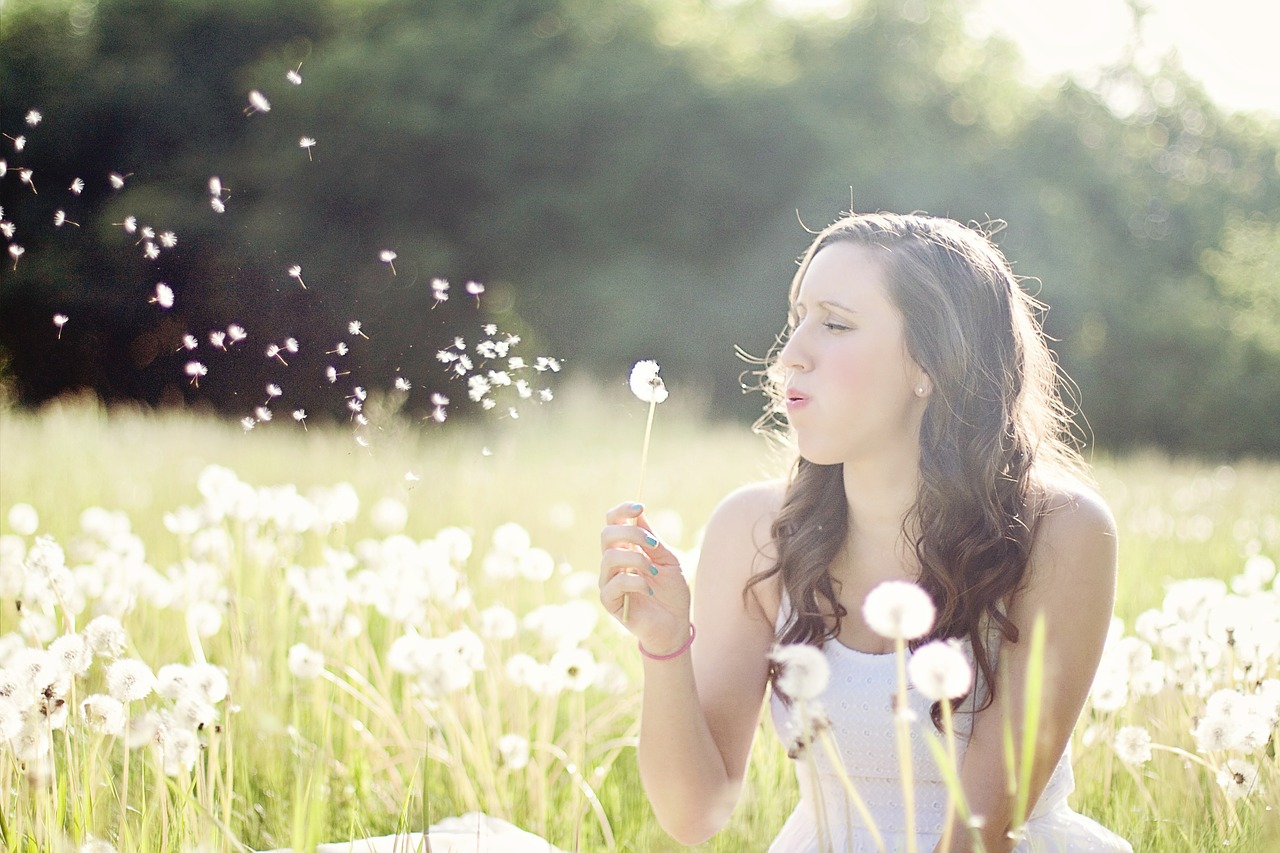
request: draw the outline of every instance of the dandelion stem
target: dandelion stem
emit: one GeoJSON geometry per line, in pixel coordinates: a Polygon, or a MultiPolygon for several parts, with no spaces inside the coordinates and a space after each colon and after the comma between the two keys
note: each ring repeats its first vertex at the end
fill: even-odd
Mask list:
{"type": "Polygon", "coordinates": [[[898,637],[895,641],[895,651],[898,687],[895,704],[895,728],[902,785],[904,814],[907,846],[907,853],[916,853],[915,813],[914,802],[914,785],[910,755],[909,712],[907,692],[906,657],[905,639],[898,637]]]}
{"type": "MultiPolygon", "coordinates": [[[[649,406],[642,446],[639,481],[635,498],[636,502],[640,502],[643,491],[649,447],[657,402],[655,398],[650,398],[649,406]]],[[[624,594],[621,622],[626,625],[629,619],[629,610],[630,594],[624,594]]]]}
{"type": "MultiPolygon", "coordinates": [[[[865,824],[878,851],[885,853],[886,849],[884,841],[867,807],[857,791],[856,787],[848,775],[829,730],[824,728],[820,735],[823,746],[836,770],[847,795],[865,824]]],[[[949,849],[945,845],[939,849],[949,849]]]]}

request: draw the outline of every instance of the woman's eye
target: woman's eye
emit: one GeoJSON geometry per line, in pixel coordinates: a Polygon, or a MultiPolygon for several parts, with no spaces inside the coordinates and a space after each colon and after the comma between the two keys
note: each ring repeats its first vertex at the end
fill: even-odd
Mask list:
{"type": "Polygon", "coordinates": [[[825,328],[834,331],[846,331],[852,328],[834,320],[829,320],[823,323],[825,328]]]}

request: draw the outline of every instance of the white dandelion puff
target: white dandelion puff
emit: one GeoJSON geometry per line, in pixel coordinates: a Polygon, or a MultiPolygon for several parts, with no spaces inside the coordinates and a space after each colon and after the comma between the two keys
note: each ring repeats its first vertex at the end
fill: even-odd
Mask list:
{"type": "Polygon", "coordinates": [[[969,663],[956,640],[930,642],[915,650],[908,664],[908,674],[912,683],[921,694],[931,701],[954,700],[967,694],[972,684],[973,673],[969,663]]]}
{"type": "Polygon", "coordinates": [[[247,332],[243,327],[237,324],[230,324],[227,330],[227,336],[229,340],[229,345],[233,345],[247,338],[247,332]]]}
{"type": "Polygon", "coordinates": [[[358,320],[351,320],[348,325],[348,334],[355,335],[368,339],[368,337],[362,330],[362,322],[358,320]]]}
{"type": "Polygon", "coordinates": [[[143,699],[154,690],[156,679],[151,669],[145,662],[135,659],[122,659],[114,662],[107,667],[106,675],[109,692],[112,697],[125,704],[143,699]]]}
{"type": "Polygon", "coordinates": [[[299,141],[299,146],[307,151],[309,161],[313,160],[312,153],[313,147],[317,144],[315,139],[307,136],[302,136],[299,141]]]}
{"type": "Polygon", "coordinates": [[[86,698],[81,706],[84,719],[90,730],[100,734],[115,736],[123,735],[126,719],[124,705],[118,699],[106,694],[93,694],[86,698]]]}
{"type": "Polygon", "coordinates": [[[288,71],[285,76],[288,82],[296,86],[302,84],[303,80],[300,74],[301,64],[300,62],[297,67],[288,71]]]}
{"type": "Polygon", "coordinates": [[[132,173],[124,174],[113,172],[108,175],[109,182],[113,189],[118,190],[122,189],[125,185],[126,179],[132,175],[132,173]]]}
{"type": "Polygon", "coordinates": [[[300,265],[294,264],[288,268],[288,275],[298,281],[298,282],[304,290],[308,288],[302,278],[302,269],[300,265]]]}
{"type": "Polygon", "coordinates": [[[67,224],[74,226],[79,227],[79,223],[68,219],[64,210],[59,209],[54,212],[53,222],[56,227],[62,227],[62,225],[67,224]]]}
{"type": "Polygon", "coordinates": [[[502,765],[512,770],[520,770],[527,766],[530,758],[530,744],[526,737],[512,733],[500,736],[496,744],[502,765]]]}
{"type": "Polygon", "coordinates": [[[818,698],[827,687],[830,675],[829,666],[824,654],[814,646],[806,644],[775,645],[769,655],[769,660],[776,668],[775,685],[781,693],[792,700],[807,701],[818,698]]]}
{"type": "Polygon", "coordinates": [[[925,635],[932,627],[936,612],[935,606],[927,593],[916,584],[906,581],[887,581],[872,589],[864,601],[862,611],[866,623],[878,634],[889,639],[911,640],[925,635]]]}
{"type": "Polygon", "coordinates": [[[21,245],[14,243],[9,245],[8,252],[13,259],[13,269],[16,270],[20,257],[24,254],[25,250],[21,245]]]}
{"type": "Polygon", "coordinates": [[[1152,739],[1150,733],[1143,726],[1124,726],[1117,731],[1114,742],[1114,747],[1120,760],[1127,765],[1134,766],[1140,766],[1148,762],[1152,756],[1152,739]]]}
{"type": "Polygon", "coordinates": [[[53,323],[57,330],[57,338],[60,339],[63,328],[69,320],[68,315],[60,313],[55,313],[52,319],[53,323]]]}
{"type": "Polygon", "coordinates": [[[395,388],[400,391],[409,391],[413,385],[409,381],[403,377],[395,377],[394,384],[395,388]]]}
{"type": "Polygon", "coordinates": [[[266,113],[270,111],[271,106],[268,100],[260,91],[255,89],[250,91],[247,96],[249,105],[244,111],[246,116],[251,115],[257,112],[266,113]]]}
{"type": "Polygon", "coordinates": [[[664,402],[669,395],[662,379],[659,375],[660,368],[656,361],[650,360],[641,360],[634,365],[629,376],[629,385],[633,394],[644,402],[656,404],[664,402]]]}
{"type": "Polygon", "coordinates": [[[388,264],[391,272],[394,276],[396,273],[394,261],[398,256],[396,252],[386,248],[379,253],[379,258],[381,262],[388,264]]]}
{"type": "Polygon", "coordinates": [[[176,235],[173,231],[165,231],[160,234],[159,237],[160,244],[165,248],[172,248],[177,245],[178,239],[176,235]]]}
{"type": "Polygon", "coordinates": [[[85,186],[84,182],[80,177],[74,178],[69,187],[69,191],[73,194],[77,196],[81,194],[85,186]]]}
{"type": "Polygon", "coordinates": [[[42,115],[37,109],[30,109],[25,115],[24,119],[29,126],[35,127],[42,121],[42,115]]]}

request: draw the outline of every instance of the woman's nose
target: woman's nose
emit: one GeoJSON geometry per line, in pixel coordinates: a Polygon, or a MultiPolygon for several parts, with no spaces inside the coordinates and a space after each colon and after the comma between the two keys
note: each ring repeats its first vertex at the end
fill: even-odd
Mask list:
{"type": "Polygon", "coordinates": [[[788,370],[805,370],[808,366],[808,358],[805,352],[802,337],[802,326],[797,326],[791,330],[783,347],[779,354],[779,363],[788,370]]]}

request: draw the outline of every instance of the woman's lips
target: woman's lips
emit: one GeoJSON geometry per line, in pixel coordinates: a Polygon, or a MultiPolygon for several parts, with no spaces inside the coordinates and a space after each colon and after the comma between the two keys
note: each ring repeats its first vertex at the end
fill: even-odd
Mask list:
{"type": "Polygon", "coordinates": [[[803,408],[808,404],[810,400],[809,396],[800,392],[788,389],[785,395],[785,404],[788,412],[803,408]]]}

